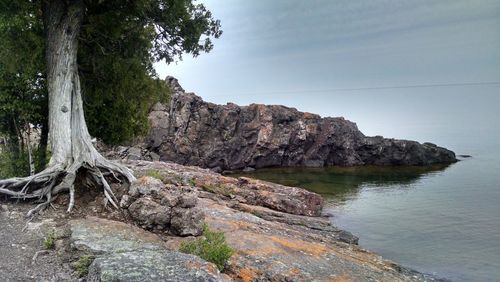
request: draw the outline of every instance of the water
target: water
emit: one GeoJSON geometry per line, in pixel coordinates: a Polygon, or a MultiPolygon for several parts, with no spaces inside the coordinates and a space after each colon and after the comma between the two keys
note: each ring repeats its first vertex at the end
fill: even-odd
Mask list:
{"type": "Polygon", "coordinates": [[[265,169],[246,174],[252,177],[293,186],[300,186],[325,196],[325,212],[331,214],[334,224],[360,237],[359,244],[364,247],[394,261],[422,272],[429,273],[456,281],[500,281],[500,147],[475,151],[475,156],[449,166],[417,167],[366,167],[344,168],[335,167],[318,169],[265,169]]]}

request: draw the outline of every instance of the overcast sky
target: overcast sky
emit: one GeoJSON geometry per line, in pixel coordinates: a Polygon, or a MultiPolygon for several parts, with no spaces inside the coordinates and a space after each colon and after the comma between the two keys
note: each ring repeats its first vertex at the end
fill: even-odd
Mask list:
{"type": "Polygon", "coordinates": [[[487,82],[500,82],[500,0],[404,1],[398,0],[354,1],[236,0],[204,0],[205,4],[222,23],[224,34],[215,43],[214,51],[194,59],[186,56],[183,61],[171,65],[157,64],[157,71],[162,78],[169,74],[177,77],[185,89],[196,93],[208,101],[219,103],[232,102],[243,105],[253,103],[282,104],[326,116],[343,116],[355,122],[365,134],[439,142],[452,147],[467,144],[473,135],[500,141],[500,84],[480,85],[437,86],[418,88],[399,88],[389,89],[384,87],[487,82]],[[384,89],[358,89],[379,87],[384,89]]]}

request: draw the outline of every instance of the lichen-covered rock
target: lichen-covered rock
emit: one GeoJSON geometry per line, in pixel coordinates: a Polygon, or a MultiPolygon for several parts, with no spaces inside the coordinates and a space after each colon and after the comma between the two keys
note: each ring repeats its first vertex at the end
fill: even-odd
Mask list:
{"type": "Polygon", "coordinates": [[[216,266],[197,257],[173,251],[166,249],[162,240],[156,235],[125,223],[92,217],[70,221],[71,234],[70,239],[74,248],[91,254],[96,257],[88,269],[87,281],[191,281],[228,281],[227,277],[220,274],[216,266]]]}
{"type": "Polygon", "coordinates": [[[87,281],[92,282],[112,282],[116,281],[139,282],[155,282],[160,281],[185,282],[194,281],[199,282],[206,281],[210,282],[221,281],[227,281],[224,277],[220,275],[216,267],[195,256],[171,251],[132,251],[134,252],[116,253],[96,258],[89,268],[89,272],[87,277],[87,281]]]}
{"type": "MultiPolygon", "coordinates": [[[[204,214],[200,209],[196,208],[197,202],[197,194],[193,191],[185,189],[181,186],[169,185],[164,184],[161,180],[148,176],[142,176],[132,183],[129,189],[128,195],[123,196],[120,203],[121,207],[127,209],[131,219],[133,220],[143,228],[150,230],[167,230],[174,234],[181,236],[197,236],[202,234],[204,214]]],[[[158,170],[154,169],[158,174],[158,170]]]]}
{"type": "MultiPolygon", "coordinates": [[[[257,215],[232,208],[226,204],[208,199],[200,199],[200,207],[205,211],[207,223],[211,229],[224,232],[228,243],[235,252],[229,261],[225,269],[226,273],[236,280],[245,281],[393,281],[437,281],[433,277],[429,277],[402,267],[377,255],[362,249],[358,246],[341,242],[338,238],[346,235],[342,231],[322,222],[316,222],[309,226],[300,224],[300,216],[284,217],[282,221],[278,221],[279,214],[262,208],[257,215]],[[274,215],[274,219],[270,217],[264,219],[266,213],[274,215]]],[[[319,220],[315,218],[309,218],[313,221],[319,220]]]]}
{"type": "Polygon", "coordinates": [[[149,229],[155,228],[160,229],[165,229],[170,223],[172,215],[171,214],[171,208],[157,203],[150,198],[143,197],[138,199],[131,204],[128,208],[128,210],[133,220],[144,228],[149,229]]]}
{"type": "Polygon", "coordinates": [[[187,236],[191,235],[194,236],[198,236],[202,234],[203,229],[204,217],[204,213],[198,208],[193,207],[189,208],[176,207],[172,209],[171,231],[175,234],[181,236],[187,236]]]}
{"type": "MultiPolygon", "coordinates": [[[[298,187],[290,187],[278,184],[243,177],[237,178],[225,176],[207,169],[203,169],[198,167],[189,167],[173,163],[167,162],[129,161],[124,161],[124,163],[134,170],[136,175],[144,175],[145,172],[153,170],[162,175],[163,181],[178,184],[170,189],[162,189],[168,194],[176,193],[175,187],[185,187],[182,185],[191,185],[190,188],[200,191],[213,193],[219,197],[231,199],[243,203],[260,206],[264,206],[274,210],[293,214],[311,216],[317,216],[321,215],[323,200],[321,196],[317,194],[298,187]]],[[[181,206],[185,206],[190,201],[194,201],[194,199],[188,200],[189,193],[182,192],[179,200],[181,206]]],[[[160,196],[165,201],[167,202],[168,196],[160,196]]],[[[141,182],[144,177],[140,177],[138,182],[141,182]]],[[[143,187],[142,190],[149,190],[143,187]]]]}
{"type": "Polygon", "coordinates": [[[131,184],[128,194],[133,197],[137,197],[141,195],[150,195],[155,194],[161,191],[165,186],[165,184],[160,180],[156,178],[147,176],[145,176],[138,179],[131,184]]]}
{"type": "MultiPolygon", "coordinates": [[[[356,124],[343,118],[323,118],[317,115],[282,106],[254,104],[240,107],[234,104],[218,105],[204,101],[193,93],[186,93],[174,78],[168,77],[167,84],[173,89],[170,104],[155,106],[149,117],[152,126],[148,139],[148,149],[158,154],[161,160],[173,161],[182,164],[194,165],[219,170],[235,170],[279,166],[299,166],[318,167],[332,165],[423,165],[455,162],[456,158],[453,152],[430,143],[421,144],[414,141],[388,139],[380,137],[367,137],[358,130],[356,124]]],[[[142,159],[151,159],[146,156],[142,159]]]]}
{"type": "Polygon", "coordinates": [[[155,250],[163,246],[163,242],[157,235],[147,232],[140,228],[124,223],[95,217],[88,217],[84,219],[71,220],[69,224],[71,232],[71,243],[72,247],[78,250],[96,254],[118,252],[141,250],[155,250]]]}

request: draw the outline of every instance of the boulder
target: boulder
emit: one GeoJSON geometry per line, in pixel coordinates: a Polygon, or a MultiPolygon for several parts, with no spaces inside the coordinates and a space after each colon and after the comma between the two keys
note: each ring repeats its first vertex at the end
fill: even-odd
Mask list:
{"type": "MultiPolygon", "coordinates": [[[[128,211],[131,219],[144,229],[153,230],[165,230],[180,236],[199,236],[202,232],[204,215],[202,211],[196,207],[198,198],[196,193],[190,190],[181,186],[167,185],[160,180],[156,178],[148,176],[142,176],[132,183],[129,189],[128,194],[123,196],[120,202],[120,206],[128,211]]],[[[158,169],[153,169],[149,169],[160,173],[158,169]]]]}
{"type": "Polygon", "coordinates": [[[198,208],[187,208],[177,207],[172,209],[171,231],[175,234],[181,236],[187,236],[191,235],[194,236],[198,236],[202,234],[203,229],[204,217],[204,213],[198,208]]]}
{"type": "Polygon", "coordinates": [[[128,210],[133,220],[139,224],[142,228],[149,229],[155,228],[161,230],[167,228],[170,223],[171,219],[171,208],[157,203],[150,198],[143,197],[145,198],[140,198],[133,202],[128,208],[128,210]]]}

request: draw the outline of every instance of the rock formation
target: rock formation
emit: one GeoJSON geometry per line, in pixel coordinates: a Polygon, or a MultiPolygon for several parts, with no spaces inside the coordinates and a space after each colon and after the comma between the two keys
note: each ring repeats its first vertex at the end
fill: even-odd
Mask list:
{"type": "MultiPolygon", "coordinates": [[[[430,143],[420,143],[413,141],[389,139],[378,136],[369,138],[359,131],[356,124],[343,118],[321,117],[317,115],[278,105],[270,105],[252,104],[248,106],[239,106],[235,104],[219,105],[206,102],[194,94],[185,92],[175,78],[169,77],[166,80],[173,92],[169,105],[156,104],[150,115],[151,128],[147,146],[155,159],[159,156],[160,160],[223,170],[238,170],[248,168],[257,168],[283,166],[296,166],[317,167],[333,165],[349,166],[358,165],[424,165],[456,162],[454,152],[430,143]]],[[[138,151],[132,158],[137,158],[138,151]]]]}
{"type": "Polygon", "coordinates": [[[122,163],[134,170],[137,181],[130,185],[112,187],[120,203],[121,209],[112,209],[103,202],[101,194],[96,189],[78,190],[75,209],[70,216],[60,213],[67,205],[67,200],[61,197],[53,203],[55,209],[47,209],[44,213],[27,223],[24,216],[33,204],[0,201],[0,235],[7,244],[0,244],[0,277],[5,281],[142,281],[402,281],[442,281],[434,277],[413,271],[357,246],[357,237],[332,225],[330,218],[320,216],[322,201],[320,195],[295,187],[290,187],[252,179],[227,177],[206,169],[184,166],[169,162],[154,162],[129,160],[122,163]],[[196,224],[202,222],[211,230],[225,233],[225,241],[234,252],[224,265],[222,274],[214,264],[195,256],[178,252],[182,243],[203,238],[184,235],[197,233],[196,224]],[[53,234],[54,248],[41,250],[41,243],[48,234],[53,234]]]}

